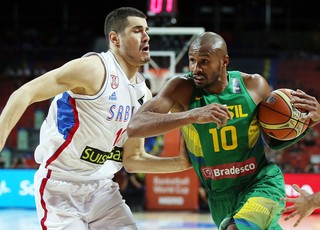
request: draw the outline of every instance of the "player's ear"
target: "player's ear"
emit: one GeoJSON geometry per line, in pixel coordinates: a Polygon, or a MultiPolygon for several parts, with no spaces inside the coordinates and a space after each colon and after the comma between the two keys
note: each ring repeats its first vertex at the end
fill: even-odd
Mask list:
{"type": "Polygon", "coordinates": [[[116,31],[111,31],[109,34],[109,41],[113,44],[118,47],[120,43],[120,39],[119,38],[118,33],[114,32],[116,31]]]}
{"type": "Polygon", "coordinates": [[[223,59],[223,64],[226,68],[228,66],[229,62],[229,56],[227,55],[225,55],[223,59]]]}

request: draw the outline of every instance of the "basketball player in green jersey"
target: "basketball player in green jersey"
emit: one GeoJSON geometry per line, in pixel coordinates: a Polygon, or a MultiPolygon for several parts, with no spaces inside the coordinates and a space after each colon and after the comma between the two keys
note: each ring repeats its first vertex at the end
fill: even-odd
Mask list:
{"type": "MultiPolygon", "coordinates": [[[[257,117],[257,105],[270,93],[270,89],[265,79],[257,74],[248,74],[237,71],[227,71],[229,60],[226,43],[222,37],[212,32],[206,32],[198,37],[191,45],[189,51],[189,66],[192,76],[188,76],[172,78],[154,98],[142,106],[130,123],[127,130],[130,137],[141,137],[158,135],[173,129],[180,127],[190,160],[202,184],[205,188],[209,199],[209,205],[213,220],[220,229],[282,229],[278,223],[284,203],[280,198],[285,196],[285,190],[283,174],[278,166],[266,160],[264,149],[264,143],[257,117]]],[[[294,98],[293,103],[296,107],[306,109],[311,120],[310,127],[314,125],[320,121],[320,105],[316,99],[300,90],[293,92],[294,98]]],[[[278,149],[291,145],[303,137],[301,136],[292,141],[265,140],[271,148],[278,149]]]]}

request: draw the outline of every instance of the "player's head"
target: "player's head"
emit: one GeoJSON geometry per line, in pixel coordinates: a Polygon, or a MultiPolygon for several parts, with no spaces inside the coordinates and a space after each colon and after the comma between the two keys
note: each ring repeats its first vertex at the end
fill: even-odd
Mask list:
{"type": "Polygon", "coordinates": [[[149,42],[150,38],[147,33],[149,29],[146,19],[147,18],[145,14],[139,10],[131,7],[122,7],[113,11],[106,17],[104,30],[106,36],[109,41],[109,48],[117,58],[121,65],[121,60],[123,60],[122,64],[131,66],[134,68],[138,68],[146,63],[150,60],[149,47],[149,42]]]}
{"type": "Polygon", "coordinates": [[[229,58],[227,50],[227,46],[225,40],[219,35],[215,33],[211,32],[205,32],[196,38],[192,43],[189,49],[189,68],[193,75],[194,80],[195,84],[201,87],[215,91],[223,81],[225,81],[227,74],[226,69],[229,62],[229,58]]]}
{"type": "Polygon", "coordinates": [[[114,10],[108,14],[105,20],[104,29],[104,33],[107,39],[109,38],[109,33],[112,31],[119,33],[122,33],[128,25],[129,22],[127,18],[131,16],[146,19],[147,17],[144,13],[139,10],[135,8],[129,7],[122,7],[114,10]]]}

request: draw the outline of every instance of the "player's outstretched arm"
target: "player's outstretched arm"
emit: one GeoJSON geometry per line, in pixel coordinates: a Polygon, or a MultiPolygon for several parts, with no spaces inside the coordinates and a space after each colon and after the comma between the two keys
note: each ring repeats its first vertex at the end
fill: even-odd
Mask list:
{"type": "Polygon", "coordinates": [[[126,170],[131,173],[166,173],[183,171],[192,167],[187,154],[184,143],[181,139],[180,148],[180,154],[176,156],[168,157],[161,157],[151,155],[145,152],[144,145],[144,139],[140,138],[129,138],[124,145],[123,150],[123,164],[126,170]]]}
{"type": "Polygon", "coordinates": [[[33,103],[46,100],[68,90],[77,90],[84,93],[93,94],[95,90],[94,87],[100,89],[102,83],[98,84],[98,78],[101,78],[101,82],[103,82],[104,76],[104,68],[98,56],[92,57],[76,59],[67,63],[61,67],[48,72],[41,76],[25,84],[11,94],[0,116],[0,152],[3,148],[7,138],[12,129],[17,123],[29,105],[33,104],[33,103]]]}
{"type": "Polygon", "coordinates": [[[300,193],[300,196],[297,198],[280,198],[283,200],[290,203],[294,203],[292,205],[287,207],[282,210],[282,213],[293,212],[283,219],[286,221],[291,219],[296,216],[298,216],[298,218],[294,224],[293,226],[296,227],[300,224],[303,219],[308,216],[311,215],[316,208],[320,208],[320,192],[313,194],[311,194],[306,191],[302,189],[297,185],[294,184],[293,187],[296,191],[300,193]]]}
{"type": "Polygon", "coordinates": [[[128,137],[141,137],[156,136],[191,123],[207,123],[211,122],[216,123],[218,128],[225,125],[228,119],[231,119],[231,115],[228,110],[227,106],[215,103],[205,106],[189,110],[189,101],[191,98],[192,89],[193,85],[188,80],[177,77],[168,81],[162,90],[152,99],[142,105],[132,118],[127,128],[128,137]],[[173,113],[168,113],[174,108],[181,108],[173,113]]]}
{"type": "Polygon", "coordinates": [[[29,105],[33,103],[38,101],[42,101],[50,98],[53,94],[56,83],[52,76],[58,75],[59,70],[53,70],[27,83],[16,90],[11,94],[1,114],[0,119],[0,151],[4,146],[7,138],[9,134],[13,128],[19,120],[29,105]]]}

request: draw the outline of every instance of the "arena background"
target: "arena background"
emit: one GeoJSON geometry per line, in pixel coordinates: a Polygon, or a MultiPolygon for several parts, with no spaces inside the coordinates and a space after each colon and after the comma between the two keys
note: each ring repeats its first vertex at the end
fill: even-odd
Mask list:
{"type": "MultiPolygon", "coordinates": [[[[121,6],[133,6],[147,13],[151,39],[152,61],[142,69],[155,95],[167,79],[186,72],[187,62],[186,50],[195,35],[205,31],[213,31],[222,35],[227,42],[231,61],[228,69],[239,69],[245,72],[262,74],[274,89],[283,87],[295,89],[299,88],[319,98],[320,90],[320,16],[315,1],[309,0],[300,1],[280,0],[201,0],[195,1],[171,0],[128,0],[79,2],[66,0],[32,1],[13,0],[4,2],[0,8],[0,110],[1,112],[10,94],[24,83],[89,51],[101,52],[108,49],[103,34],[104,17],[112,10],[121,6]]],[[[192,169],[191,170],[180,174],[158,175],[129,174],[124,171],[119,172],[115,178],[121,186],[121,190],[128,203],[137,216],[141,229],[156,229],[147,227],[150,219],[159,222],[159,229],[208,229],[214,227],[202,196],[202,191],[192,169]],[[178,222],[170,222],[170,215],[186,214],[178,222]],[[167,216],[162,220],[144,215],[156,213],[167,216]],[[141,184],[137,188],[132,185],[137,181],[141,184]]],[[[7,141],[5,149],[0,153],[0,188],[0,229],[34,229],[17,226],[18,223],[36,224],[33,196],[33,172],[38,167],[33,158],[33,151],[37,144],[39,128],[46,115],[50,100],[30,106],[13,131],[7,141]]],[[[320,191],[320,140],[319,135],[320,127],[316,127],[310,134],[297,144],[283,151],[273,152],[267,149],[268,157],[279,165],[285,174],[287,195],[294,197],[298,195],[292,190],[291,183],[296,183],[311,192],[320,191]]],[[[178,153],[178,142],[179,130],[164,135],[146,139],[146,149],[153,154],[163,156],[178,153]]],[[[316,211],[311,220],[300,229],[320,229],[320,220],[316,211]]],[[[282,222],[286,229],[291,229],[292,224],[282,222]]]]}

